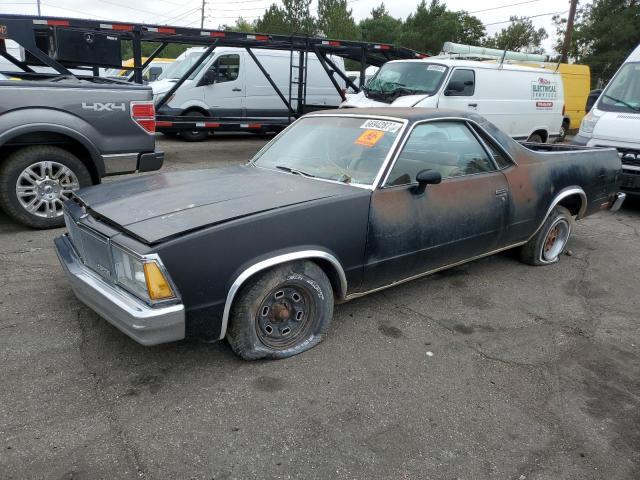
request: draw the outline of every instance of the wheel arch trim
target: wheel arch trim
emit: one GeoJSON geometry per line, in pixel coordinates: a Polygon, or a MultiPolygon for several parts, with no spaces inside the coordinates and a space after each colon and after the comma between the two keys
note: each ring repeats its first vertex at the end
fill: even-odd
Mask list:
{"type": "Polygon", "coordinates": [[[576,215],[576,219],[581,219],[585,214],[587,207],[587,198],[586,194],[582,188],[578,186],[571,186],[560,191],[554,198],[544,216],[540,224],[533,234],[529,238],[529,240],[535,236],[540,230],[555,207],[563,200],[571,196],[578,195],[581,199],[581,205],[578,214],[576,215]]]}
{"type": "Polygon", "coordinates": [[[228,291],[224,307],[219,338],[221,341],[226,335],[232,305],[239,290],[248,279],[260,272],[274,266],[293,261],[306,259],[311,260],[318,259],[326,261],[331,265],[338,277],[339,281],[339,298],[342,299],[346,298],[347,292],[347,282],[344,270],[338,259],[332,254],[328,252],[320,250],[300,250],[279,255],[257,262],[246,268],[235,278],[228,291]]]}

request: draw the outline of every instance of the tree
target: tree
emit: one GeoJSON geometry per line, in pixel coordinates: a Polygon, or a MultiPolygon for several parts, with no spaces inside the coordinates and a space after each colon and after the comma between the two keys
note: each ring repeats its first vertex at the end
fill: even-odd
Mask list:
{"type": "Polygon", "coordinates": [[[292,34],[290,25],[286,18],[285,11],[275,4],[273,4],[265,11],[264,15],[255,22],[255,29],[257,32],[274,34],[292,34]]]}
{"type": "MultiPolygon", "coordinates": [[[[578,8],[576,16],[569,57],[577,62],[589,65],[591,72],[592,83],[593,87],[607,83],[632,50],[640,43],[640,2],[636,0],[594,0],[593,3],[578,8]]],[[[560,49],[566,26],[566,19],[555,17],[556,30],[560,38],[555,48],[560,49]]]]}
{"type": "Polygon", "coordinates": [[[484,46],[491,48],[505,49],[515,51],[520,51],[528,53],[545,53],[541,45],[542,41],[549,37],[544,27],[536,30],[530,18],[513,16],[510,19],[510,25],[499,32],[495,33],[493,37],[488,37],[484,42],[484,46]]]}
{"type": "Polygon", "coordinates": [[[291,33],[299,33],[314,34],[316,29],[315,25],[315,21],[310,12],[310,6],[311,0],[283,0],[283,9],[285,14],[285,18],[289,25],[291,33]]]}
{"type": "Polygon", "coordinates": [[[379,6],[371,10],[371,17],[364,19],[358,23],[358,27],[360,38],[366,41],[386,43],[392,44],[396,42],[401,33],[403,25],[402,21],[391,16],[382,2],[379,6]]]}
{"type": "Polygon", "coordinates": [[[234,25],[223,25],[219,26],[219,30],[231,31],[244,32],[255,32],[255,22],[250,22],[246,20],[241,16],[239,16],[234,25]]]}
{"type": "Polygon", "coordinates": [[[347,0],[318,0],[318,17],[317,24],[320,31],[328,38],[343,39],[355,39],[357,35],[357,30],[355,22],[352,15],[352,10],[347,9],[347,0]]]}
{"type": "Polygon", "coordinates": [[[401,45],[423,52],[439,53],[445,41],[472,44],[478,44],[485,35],[485,30],[481,20],[463,11],[454,12],[447,9],[446,5],[437,0],[432,0],[428,6],[425,0],[422,0],[415,11],[407,17],[399,40],[401,45]]]}

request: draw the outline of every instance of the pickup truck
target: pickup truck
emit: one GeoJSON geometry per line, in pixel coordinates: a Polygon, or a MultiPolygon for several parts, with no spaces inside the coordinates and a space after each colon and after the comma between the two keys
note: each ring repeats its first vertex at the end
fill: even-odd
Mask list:
{"type": "Polygon", "coordinates": [[[107,175],[158,170],[163,162],[163,153],[155,151],[155,112],[150,88],[120,81],[100,78],[20,73],[13,73],[9,76],[0,76],[0,209],[15,220],[33,228],[52,228],[64,225],[62,205],[79,188],[97,184],[107,175]]]}
{"type": "Polygon", "coordinates": [[[142,344],[149,345],[192,337],[227,340],[235,352],[244,359],[283,358],[308,350],[323,338],[331,321],[334,301],[342,302],[507,249],[518,249],[521,260],[532,265],[552,265],[560,260],[575,221],[602,210],[618,210],[625,197],[619,190],[621,163],[615,150],[538,144],[521,145],[479,115],[457,111],[408,108],[330,110],[307,115],[293,123],[245,165],[213,170],[187,171],[138,177],[80,190],[65,205],[68,233],[54,240],[60,260],[76,295],[119,329],[142,344]]]}

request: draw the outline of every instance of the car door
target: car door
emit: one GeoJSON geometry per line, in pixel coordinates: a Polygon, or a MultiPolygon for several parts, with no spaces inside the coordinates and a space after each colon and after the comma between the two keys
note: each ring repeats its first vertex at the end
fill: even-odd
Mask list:
{"type": "Polygon", "coordinates": [[[244,69],[242,64],[243,56],[238,53],[226,53],[218,56],[201,79],[201,84],[204,84],[204,98],[212,116],[222,116],[241,117],[244,113],[244,79],[243,71],[244,69]]]}
{"type": "Polygon", "coordinates": [[[465,121],[443,120],[420,123],[414,126],[381,187],[372,192],[367,247],[365,254],[365,290],[375,288],[487,253],[499,247],[507,221],[509,197],[507,180],[465,121]],[[442,176],[442,183],[430,185],[421,193],[417,192],[416,175],[423,170],[437,170],[442,176]]]}
{"type": "Polygon", "coordinates": [[[438,108],[442,108],[476,112],[481,113],[479,104],[476,93],[476,73],[473,69],[461,68],[456,68],[453,71],[438,101],[438,108]]]}

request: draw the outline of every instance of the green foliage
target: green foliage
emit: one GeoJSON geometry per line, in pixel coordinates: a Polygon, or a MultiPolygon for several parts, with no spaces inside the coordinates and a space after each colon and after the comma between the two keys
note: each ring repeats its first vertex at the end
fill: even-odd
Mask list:
{"type": "Polygon", "coordinates": [[[263,33],[276,34],[315,34],[315,21],[310,12],[310,6],[311,0],[283,0],[283,6],[281,7],[274,3],[267,10],[264,15],[255,22],[255,31],[263,33]]]}
{"type": "Polygon", "coordinates": [[[403,25],[402,20],[392,17],[386,9],[383,2],[379,6],[371,10],[371,17],[363,20],[359,22],[358,27],[360,38],[365,41],[388,43],[392,44],[396,43],[402,31],[403,25]]]}
{"type": "Polygon", "coordinates": [[[318,0],[318,16],[317,25],[320,32],[329,38],[342,39],[353,39],[357,37],[357,30],[355,22],[352,15],[352,10],[347,9],[347,0],[318,0]]]}
{"type": "Polygon", "coordinates": [[[478,18],[474,17],[463,11],[454,12],[447,9],[446,5],[437,0],[432,0],[428,6],[425,0],[422,0],[413,14],[409,15],[404,23],[399,40],[401,45],[423,52],[439,53],[444,42],[449,41],[471,44],[478,44],[485,35],[485,28],[478,18]]]}
{"type": "Polygon", "coordinates": [[[221,25],[220,30],[230,31],[245,32],[252,32],[256,31],[255,28],[255,22],[250,22],[246,20],[241,16],[239,16],[234,25],[221,25]]]}
{"type": "MultiPolygon", "coordinates": [[[[160,58],[175,58],[185,51],[188,48],[192,47],[194,45],[174,44],[170,44],[157,56],[160,58]]],[[[142,42],[141,48],[143,57],[147,57],[151,55],[160,44],[155,42],[142,42]]],[[[121,43],[122,59],[127,60],[133,57],[133,48],[130,41],[124,41],[121,43]]]]}
{"type": "Polygon", "coordinates": [[[544,27],[536,30],[531,20],[525,17],[512,16],[510,19],[511,23],[506,27],[492,37],[487,38],[484,42],[484,46],[492,48],[504,49],[529,53],[544,53],[544,49],[541,46],[542,41],[549,37],[544,27]]]}
{"type": "Polygon", "coordinates": [[[292,32],[289,22],[287,21],[285,11],[275,4],[272,4],[266,11],[264,15],[255,22],[255,29],[257,32],[273,34],[291,34],[292,32]]]}
{"type": "MultiPolygon", "coordinates": [[[[569,52],[569,57],[579,63],[590,65],[593,87],[600,86],[607,83],[625,59],[640,42],[640,2],[636,0],[594,0],[592,4],[587,4],[578,8],[569,52]]],[[[558,35],[557,51],[561,49],[566,28],[566,20],[559,17],[554,18],[558,35]]]]}

